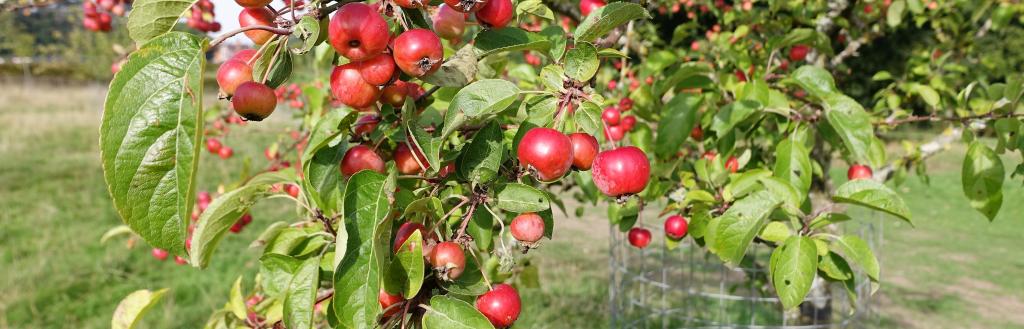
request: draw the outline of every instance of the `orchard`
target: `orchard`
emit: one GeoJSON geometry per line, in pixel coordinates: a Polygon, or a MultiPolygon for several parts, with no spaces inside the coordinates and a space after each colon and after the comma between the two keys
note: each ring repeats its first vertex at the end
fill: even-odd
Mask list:
{"type": "MultiPolygon", "coordinates": [[[[1024,85],[1019,69],[995,73],[980,37],[1023,24],[1024,5],[1018,1],[918,0],[672,0],[668,1],[410,0],[288,0],[235,0],[238,17],[214,17],[211,0],[84,1],[83,27],[95,33],[126,28],[136,46],[116,68],[105,99],[99,138],[104,179],[116,211],[131,232],[151,246],[146,257],[202,269],[233,251],[217,247],[243,230],[261,231],[253,245],[261,251],[256,282],[235,281],[224,307],[212,313],[205,328],[508,328],[530,316],[521,293],[529,256],[557,237],[555,218],[569,212],[563,199],[607,208],[607,224],[624,233],[631,248],[647,251],[690,243],[731,267],[752,261],[747,252],[755,244],[772,249],[766,268],[765,295],[779,300],[782,312],[798,312],[817,282],[838,285],[854,299],[858,279],[867,279],[873,291],[886,288],[877,256],[864,239],[841,229],[867,210],[910,225],[915,223],[900,186],[910,174],[927,177],[926,159],[955,143],[968,148],[960,167],[963,193],[971,207],[991,222],[1001,210],[1007,173],[1024,174],[1024,162],[1007,169],[1001,159],[1024,149],[1021,101],[1024,85]],[[277,119],[296,123],[246,167],[242,178],[209,192],[199,189],[200,157],[232,159],[243,140],[227,138],[232,131],[258,129],[277,119]],[[267,199],[288,199],[299,212],[289,221],[267,222],[251,209],[267,199]],[[207,54],[236,41],[249,46],[214,64],[207,54]],[[902,45],[897,37],[906,29],[927,30],[929,41],[902,45]],[[926,126],[943,130],[923,141],[907,138],[906,129],[926,126]],[[223,29],[218,20],[237,20],[237,29],[223,29]],[[886,47],[904,49],[895,56],[883,56],[886,47]],[[202,95],[217,93],[212,105],[202,95]]],[[[130,328],[164,293],[142,289],[123,300],[114,315],[115,328],[130,328]]]]}

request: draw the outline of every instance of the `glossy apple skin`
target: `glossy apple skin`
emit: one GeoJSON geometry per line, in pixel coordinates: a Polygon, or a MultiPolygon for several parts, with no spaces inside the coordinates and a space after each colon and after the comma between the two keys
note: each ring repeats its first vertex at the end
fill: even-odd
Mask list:
{"type": "Polygon", "coordinates": [[[447,270],[447,279],[452,280],[457,279],[463,272],[465,268],[465,254],[461,247],[456,242],[446,241],[438,244],[434,247],[430,256],[430,262],[435,269],[443,270],[447,270]]]}
{"type": "Polygon", "coordinates": [[[581,0],[579,5],[581,13],[585,17],[595,10],[602,7],[606,5],[605,1],[599,0],[581,0]]]}
{"type": "Polygon", "coordinates": [[[513,17],[514,11],[514,6],[511,0],[487,0],[485,4],[480,10],[476,11],[475,15],[478,21],[485,27],[493,29],[501,29],[508,25],[513,17]]]}
{"type": "Polygon", "coordinates": [[[228,95],[233,95],[238,86],[245,82],[253,81],[252,68],[246,62],[238,60],[228,60],[221,64],[217,71],[216,79],[221,90],[228,95]]]}
{"type": "Polygon", "coordinates": [[[545,230],[545,224],[543,218],[535,213],[530,212],[526,213],[523,213],[515,217],[510,224],[511,235],[516,239],[522,242],[529,244],[535,243],[542,238],[545,230]]]}
{"type": "Polygon", "coordinates": [[[608,126],[605,130],[605,138],[612,141],[619,141],[624,137],[625,133],[624,129],[622,125],[614,125],[608,126]]]}
{"type": "Polygon", "coordinates": [[[247,8],[259,8],[264,7],[269,4],[270,4],[271,0],[235,0],[236,3],[241,6],[247,8]]]}
{"type": "Polygon", "coordinates": [[[535,169],[539,178],[544,181],[553,181],[562,177],[570,168],[573,163],[572,143],[569,137],[554,129],[538,127],[532,129],[525,134],[519,144],[517,154],[521,165],[531,167],[535,169]]]}
{"type": "Polygon", "coordinates": [[[461,38],[465,32],[466,20],[465,14],[454,9],[449,4],[441,4],[438,8],[438,10],[432,18],[434,31],[441,37],[447,39],[454,39],[461,38]]]}
{"type": "Polygon", "coordinates": [[[364,145],[356,145],[348,150],[341,161],[340,170],[345,177],[350,177],[360,171],[365,170],[371,170],[383,174],[385,171],[385,164],[381,157],[369,147],[364,145]]]}
{"type": "Polygon", "coordinates": [[[727,160],[724,165],[727,170],[732,173],[736,173],[738,171],[739,167],[738,159],[733,156],[730,156],[727,160]]]}
{"type": "Polygon", "coordinates": [[[795,45],[790,49],[789,56],[790,60],[794,62],[799,62],[804,60],[809,52],[810,48],[805,45],[795,45]]]}
{"type": "Polygon", "coordinates": [[[375,130],[380,122],[380,116],[375,114],[365,115],[359,118],[355,124],[353,133],[357,136],[361,136],[369,133],[375,130]]]}
{"type": "Polygon", "coordinates": [[[649,244],[651,240],[651,232],[648,230],[643,228],[633,227],[628,233],[628,240],[631,245],[637,248],[642,249],[646,248],[649,244]]]}
{"type": "Polygon", "coordinates": [[[403,307],[396,306],[389,309],[387,309],[393,305],[406,301],[400,293],[394,295],[388,294],[382,287],[379,293],[378,300],[382,310],[385,310],[383,316],[385,317],[389,317],[398,313],[403,307]]]}
{"type": "Polygon", "coordinates": [[[387,48],[390,37],[387,22],[370,6],[360,2],[352,2],[344,5],[337,11],[331,19],[328,26],[328,41],[339,54],[353,61],[362,61],[382,53],[387,48]]]}
{"type": "MultiPolygon", "coordinates": [[[[433,232],[428,232],[426,228],[420,223],[406,222],[401,225],[397,231],[394,242],[393,251],[397,253],[401,247],[415,231],[420,231],[422,239],[425,241],[430,240],[436,240],[436,237],[433,232]]],[[[424,249],[424,253],[426,253],[426,249],[424,249]]]]}
{"type": "Polygon", "coordinates": [[[517,320],[521,310],[521,300],[519,295],[515,288],[507,284],[502,283],[494,285],[493,289],[478,297],[475,303],[476,308],[497,328],[505,328],[510,326],[517,320]]]}
{"type": "Polygon", "coordinates": [[[381,91],[375,86],[365,81],[354,63],[348,63],[334,68],[330,78],[330,88],[333,96],[342,103],[351,107],[358,108],[363,108],[374,104],[378,99],[381,91]]]}
{"type": "Polygon", "coordinates": [[[574,167],[580,170],[590,170],[594,159],[599,151],[599,143],[595,137],[586,133],[574,133],[569,135],[572,146],[573,160],[573,167],[574,167]]]}
{"type": "Polygon", "coordinates": [[[644,152],[637,147],[627,146],[601,152],[595,158],[591,170],[594,183],[601,192],[608,196],[615,197],[639,193],[646,187],[650,177],[650,163],[644,152]]]}
{"type": "Polygon", "coordinates": [[[616,109],[612,107],[609,107],[604,109],[602,113],[602,118],[607,124],[612,125],[618,125],[620,121],[621,117],[621,113],[616,109]]]}
{"type": "Polygon", "coordinates": [[[166,260],[170,254],[166,251],[158,248],[153,248],[151,252],[152,256],[157,259],[157,260],[162,261],[166,260]]]}
{"type": "Polygon", "coordinates": [[[414,29],[404,32],[395,39],[393,50],[393,57],[395,62],[400,69],[407,74],[414,77],[420,77],[433,72],[441,65],[443,58],[443,47],[438,36],[431,31],[426,29],[414,29]]]}
{"type": "MultiPolygon", "coordinates": [[[[244,8],[239,14],[238,18],[240,27],[245,27],[253,25],[276,26],[273,21],[275,17],[274,13],[265,7],[261,7],[257,8],[244,8]]],[[[261,45],[270,40],[270,38],[274,36],[274,33],[263,30],[250,30],[243,33],[257,45],[261,45]]]]}
{"type": "Polygon", "coordinates": [[[703,139],[703,132],[702,128],[698,125],[699,126],[696,126],[691,130],[690,137],[697,141],[702,141],[703,139]]]}
{"type": "Polygon", "coordinates": [[[277,99],[272,88],[256,82],[249,81],[238,86],[231,101],[232,106],[235,112],[247,120],[252,121],[261,121],[273,113],[277,104],[277,99]]]}
{"type": "Polygon", "coordinates": [[[486,1],[468,0],[444,0],[445,4],[449,6],[453,9],[460,12],[465,13],[471,13],[475,12],[479,10],[485,5],[486,1]]]}
{"type": "Polygon", "coordinates": [[[389,104],[396,108],[402,107],[409,92],[408,83],[397,79],[393,84],[386,86],[381,92],[380,100],[384,103],[389,104]]]}
{"type": "Polygon", "coordinates": [[[688,223],[685,218],[679,215],[674,215],[669,217],[668,217],[664,223],[664,230],[666,235],[673,240],[677,240],[681,239],[687,235],[688,229],[688,223]]]}
{"type": "Polygon", "coordinates": [[[394,152],[394,158],[398,171],[403,174],[409,175],[422,173],[424,168],[428,169],[430,167],[421,151],[413,145],[410,145],[409,142],[403,142],[398,144],[394,152]],[[423,168],[419,167],[422,162],[423,168]]]}
{"type": "Polygon", "coordinates": [[[380,54],[364,61],[358,62],[356,65],[364,81],[373,85],[378,86],[383,85],[390,81],[395,72],[395,63],[391,55],[386,53],[384,54],[380,54]]]}
{"type": "Polygon", "coordinates": [[[848,173],[848,180],[865,179],[871,179],[873,176],[872,170],[867,166],[859,164],[854,164],[849,168],[848,173]]]}
{"type": "Polygon", "coordinates": [[[636,123],[636,117],[632,115],[627,115],[621,119],[621,123],[620,125],[624,131],[625,132],[631,131],[635,125],[636,123]]]}

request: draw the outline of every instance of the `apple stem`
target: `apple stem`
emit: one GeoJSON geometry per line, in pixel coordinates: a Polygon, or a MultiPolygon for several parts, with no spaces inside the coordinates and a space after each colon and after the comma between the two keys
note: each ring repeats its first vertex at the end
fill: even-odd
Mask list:
{"type": "Polygon", "coordinates": [[[292,29],[272,27],[263,25],[251,25],[227,32],[218,37],[210,42],[208,49],[212,49],[214,48],[228,39],[240,33],[253,30],[263,30],[271,32],[280,35],[289,35],[292,33],[292,29]]]}

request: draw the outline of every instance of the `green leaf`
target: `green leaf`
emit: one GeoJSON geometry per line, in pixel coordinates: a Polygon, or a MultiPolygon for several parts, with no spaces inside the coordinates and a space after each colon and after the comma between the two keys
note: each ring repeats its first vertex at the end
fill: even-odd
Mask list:
{"type": "Polygon", "coordinates": [[[824,69],[813,65],[805,65],[795,70],[790,77],[790,78],[810,95],[814,97],[821,98],[827,95],[838,93],[832,75],[824,69]]]}
{"type": "Polygon", "coordinates": [[[776,161],[774,169],[774,176],[787,181],[794,187],[799,189],[801,201],[806,197],[811,185],[813,174],[813,169],[810,158],[810,151],[805,148],[802,143],[796,142],[791,138],[788,138],[776,145],[776,161]]]}
{"type": "MultiPolygon", "coordinates": [[[[393,184],[388,184],[389,178],[373,171],[361,171],[350,178],[345,188],[343,204],[344,230],[347,234],[347,251],[335,272],[335,294],[333,298],[332,305],[339,321],[339,327],[350,328],[375,327],[376,319],[381,310],[378,300],[382,263],[379,258],[386,255],[381,255],[378,250],[382,243],[375,241],[385,228],[390,234],[390,224],[387,220],[390,209],[388,197],[394,190],[393,184]]],[[[387,254],[389,242],[384,241],[384,249],[387,254]]]]}
{"type": "Polygon", "coordinates": [[[245,319],[247,315],[245,302],[241,286],[243,277],[239,276],[233,284],[229,296],[229,301],[225,307],[238,319],[245,319]]]}
{"type": "Polygon", "coordinates": [[[318,44],[322,42],[326,39],[326,35],[321,35],[321,29],[325,32],[328,30],[325,27],[329,19],[326,17],[323,19],[318,20],[313,16],[303,16],[294,28],[294,33],[302,42],[301,47],[292,49],[292,53],[300,55],[307,53],[311,50],[318,44]]]}
{"type": "Polygon", "coordinates": [[[818,269],[828,278],[839,281],[846,281],[854,278],[854,273],[845,259],[839,254],[830,251],[824,256],[822,256],[818,264],[818,269]]]}
{"type": "Polygon", "coordinates": [[[467,231],[473,239],[476,244],[478,249],[485,251],[490,249],[493,243],[494,227],[494,219],[490,211],[475,211],[467,227],[467,231]]]}
{"type": "Polygon", "coordinates": [[[600,61],[597,55],[597,50],[592,44],[585,42],[578,42],[573,49],[568,50],[566,54],[564,69],[565,73],[568,77],[578,81],[588,81],[595,75],[600,65],[600,61]]]}
{"type": "Polygon", "coordinates": [[[593,136],[601,136],[603,127],[601,118],[602,110],[598,105],[588,101],[586,101],[581,104],[580,108],[573,112],[573,118],[578,128],[593,136]]]}
{"type": "Polygon", "coordinates": [[[524,0],[518,2],[516,5],[516,15],[519,16],[526,13],[553,21],[555,18],[553,11],[540,0],[524,0]]]}
{"type": "Polygon", "coordinates": [[[689,235],[696,239],[703,238],[705,235],[708,224],[712,219],[708,206],[700,204],[694,206],[690,212],[690,215],[688,229],[688,235],[689,235]]]}
{"type": "Polygon", "coordinates": [[[758,191],[734,203],[722,216],[715,218],[705,234],[711,236],[708,241],[709,249],[715,253],[727,264],[735,266],[741,262],[749,245],[766,224],[765,218],[782,202],[767,191],[758,191]]]}
{"type": "MultiPolygon", "coordinates": [[[[747,100],[743,100],[728,104],[720,109],[715,115],[711,125],[711,130],[715,132],[719,136],[725,136],[732,132],[734,128],[755,113],[761,108],[760,104],[754,101],[747,100]]],[[[688,136],[689,131],[685,132],[688,136]]]]}
{"type": "Polygon", "coordinates": [[[431,18],[429,14],[425,9],[421,9],[403,8],[402,12],[408,21],[412,28],[429,29],[427,30],[433,29],[433,23],[431,18]]]}
{"type": "Polygon", "coordinates": [[[423,254],[423,248],[422,235],[420,230],[415,230],[399,249],[395,256],[391,261],[388,273],[388,278],[384,283],[386,290],[392,294],[401,292],[403,296],[416,296],[420,289],[424,280],[425,266],[423,254]]]}
{"type": "Polygon", "coordinates": [[[894,0],[888,8],[886,15],[886,20],[887,24],[891,27],[895,27],[899,25],[902,21],[903,16],[906,8],[906,4],[905,0],[894,0]]]}
{"type": "Polygon", "coordinates": [[[498,53],[503,52],[533,50],[543,52],[547,52],[551,46],[551,42],[539,33],[529,32],[519,28],[513,27],[505,27],[507,28],[482,30],[474,37],[474,44],[479,58],[483,58],[498,53]]]}
{"type": "Polygon", "coordinates": [[[111,83],[105,102],[100,132],[101,155],[105,180],[117,211],[121,218],[150,245],[179,255],[183,253],[186,230],[194,201],[195,181],[203,132],[202,91],[205,39],[186,33],[172,32],[152,40],[130,55],[111,83]]]}
{"type": "Polygon", "coordinates": [[[320,284],[319,273],[320,257],[311,257],[301,263],[296,272],[291,279],[287,293],[284,300],[284,312],[285,316],[284,321],[286,327],[292,329],[308,329],[313,327],[315,305],[317,292],[320,284]]]}
{"type": "Polygon", "coordinates": [[[431,133],[424,129],[419,128],[416,124],[410,121],[406,121],[408,125],[407,128],[408,135],[412,137],[412,141],[418,149],[419,148],[426,159],[427,163],[423,165],[428,165],[427,172],[436,172],[441,168],[440,163],[440,154],[442,145],[444,141],[442,138],[434,137],[431,133]]]}
{"type": "Polygon", "coordinates": [[[493,121],[477,132],[468,146],[464,147],[458,158],[456,167],[458,176],[462,179],[478,183],[488,183],[496,177],[503,161],[504,152],[504,135],[497,121],[493,121]]]}
{"type": "Polygon", "coordinates": [[[829,123],[836,131],[850,153],[857,162],[871,164],[875,166],[881,165],[885,160],[878,157],[885,155],[871,151],[875,140],[874,131],[868,114],[859,103],[845,95],[837,94],[823,96],[826,118],[829,123]]]}
{"type": "Polygon", "coordinates": [[[189,0],[139,0],[132,3],[132,9],[129,13],[127,25],[130,37],[138,44],[142,44],[169,32],[177,22],[182,15],[186,13],[197,1],[189,0]]]}
{"type": "Polygon", "coordinates": [[[111,322],[111,329],[131,329],[135,327],[139,321],[162,297],[169,290],[165,288],[154,292],[145,289],[135,291],[130,294],[120,301],[114,312],[111,322]]]}
{"type": "Polygon", "coordinates": [[[458,50],[454,55],[450,57],[433,73],[429,75],[421,77],[420,79],[435,86],[448,87],[460,87],[465,86],[475,79],[478,69],[478,59],[477,54],[472,45],[466,45],[458,50]]]}
{"type": "Polygon", "coordinates": [[[810,238],[801,236],[792,236],[784,244],[776,248],[772,253],[770,260],[770,268],[772,283],[778,294],[784,309],[793,309],[801,303],[809,292],[814,279],[817,266],[817,250],[810,238]]]}
{"type": "Polygon", "coordinates": [[[283,297],[288,290],[292,277],[303,262],[291,256],[273,253],[268,253],[260,257],[260,267],[259,271],[260,277],[260,285],[266,295],[270,297],[283,297]]]}
{"type": "Polygon", "coordinates": [[[845,214],[839,213],[822,213],[815,218],[810,222],[809,226],[811,230],[815,230],[829,225],[838,223],[848,221],[852,219],[851,217],[845,214]]]}
{"type": "Polygon", "coordinates": [[[940,96],[936,90],[926,85],[919,84],[915,84],[913,88],[914,92],[921,96],[921,97],[927,104],[933,108],[938,107],[941,100],[940,96]]]}
{"type": "Polygon", "coordinates": [[[858,265],[872,281],[879,282],[880,270],[878,262],[868,244],[862,239],[853,235],[845,235],[833,240],[830,246],[830,250],[839,252],[848,260],[858,265]]]}
{"type": "Polygon", "coordinates": [[[655,143],[655,153],[660,157],[669,157],[673,156],[680,151],[680,147],[686,140],[693,128],[697,123],[697,116],[702,96],[688,93],[681,93],[675,95],[665,106],[662,112],[662,116],[657,127],[655,143]]]}
{"type": "Polygon", "coordinates": [[[467,302],[447,296],[441,295],[431,297],[429,309],[423,316],[422,324],[424,329],[492,329],[494,328],[488,319],[467,302]]]}
{"type": "Polygon", "coordinates": [[[498,79],[489,79],[475,82],[461,89],[453,98],[445,114],[444,126],[442,130],[441,140],[446,139],[469,119],[479,119],[494,115],[510,106],[518,97],[520,90],[516,85],[509,81],[498,79]]]}
{"type": "Polygon", "coordinates": [[[551,42],[551,45],[549,51],[552,61],[557,62],[561,62],[562,57],[567,50],[567,46],[569,37],[568,36],[561,26],[551,24],[544,28],[540,33],[544,38],[551,42]]]}
{"type": "Polygon", "coordinates": [[[778,243],[782,243],[792,236],[792,232],[786,224],[782,222],[773,221],[768,223],[761,232],[759,236],[764,240],[773,242],[778,243]]]}
{"type": "Polygon", "coordinates": [[[617,27],[635,19],[649,18],[650,16],[646,10],[641,6],[637,4],[626,2],[614,2],[606,5],[591,12],[577,27],[573,38],[577,41],[591,42],[607,34],[617,27]]]}
{"type": "Polygon", "coordinates": [[[857,179],[844,184],[837,189],[833,198],[836,202],[854,204],[885,212],[898,217],[912,224],[910,211],[901,198],[892,190],[883,184],[870,179],[857,179]]]}
{"type": "Polygon", "coordinates": [[[210,204],[200,217],[192,234],[191,248],[189,252],[190,262],[194,267],[205,268],[208,264],[212,255],[219,243],[230,227],[258,201],[272,194],[270,190],[271,185],[283,182],[292,182],[296,179],[293,170],[287,169],[276,172],[266,172],[256,176],[244,185],[217,197],[210,204]]]}
{"type": "Polygon", "coordinates": [[[549,201],[546,195],[542,191],[530,186],[518,183],[511,183],[499,186],[495,194],[496,202],[496,206],[501,209],[511,212],[517,213],[530,212],[538,212],[550,208],[549,201]]]}
{"type": "Polygon", "coordinates": [[[604,48],[598,50],[598,56],[601,58],[626,59],[629,59],[629,56],[617,49],[611,48],[604,48]]]}
{"type": "Polygon", "coordinates": [[[970,201],[970,205],[987,217],[990,221],[994,220],[1000,209],[1003,201],[1002,188],[1005,177],[1004,165],[998,155],[979,141],[975,140],[969,146],[962,168],[962,182],[964,194],[970,201]]]}
{"type": "Polygon", "coordinates": [[[338,208],[337,201],[340,188],[341,175],[338,166],[345,153],[345,138],[350,127],[356,119],[358,113],[347,108],[342,108],[329,111],[317,121],[309,137],[308,145],[302,156],[302,170],[306,178],[302,182],[306,193],[313,204],[328,214],[334,213],[338,208]]]}
{"type": "Polygon", "coordinates": [[[291,53],[282,48],[280,52],[278,49],[286,46],[283,38],[278,38],[273,41],[270,41],[268,46],[264,48],[265,53],[261,53],[252,65],[254,81],[263,81],[269,88],[277,88],[286,82],[291,75],[292,65],[291,53]]]}

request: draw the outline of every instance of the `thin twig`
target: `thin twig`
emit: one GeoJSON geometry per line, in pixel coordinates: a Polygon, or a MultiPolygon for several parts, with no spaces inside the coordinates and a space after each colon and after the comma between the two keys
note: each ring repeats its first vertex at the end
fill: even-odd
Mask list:
{"type": "Polygon", "coordinates": [[[255,30],[263,30],[280,35],[290,35],[293,31],[290,29],[273,27],[261,25],[252,25],[244,27],[231,31],[227,32],[221,35],[215,39],[211,41],[208,49],[212,49],[229,38],[241,33],[248,31],[255,30]]]}

